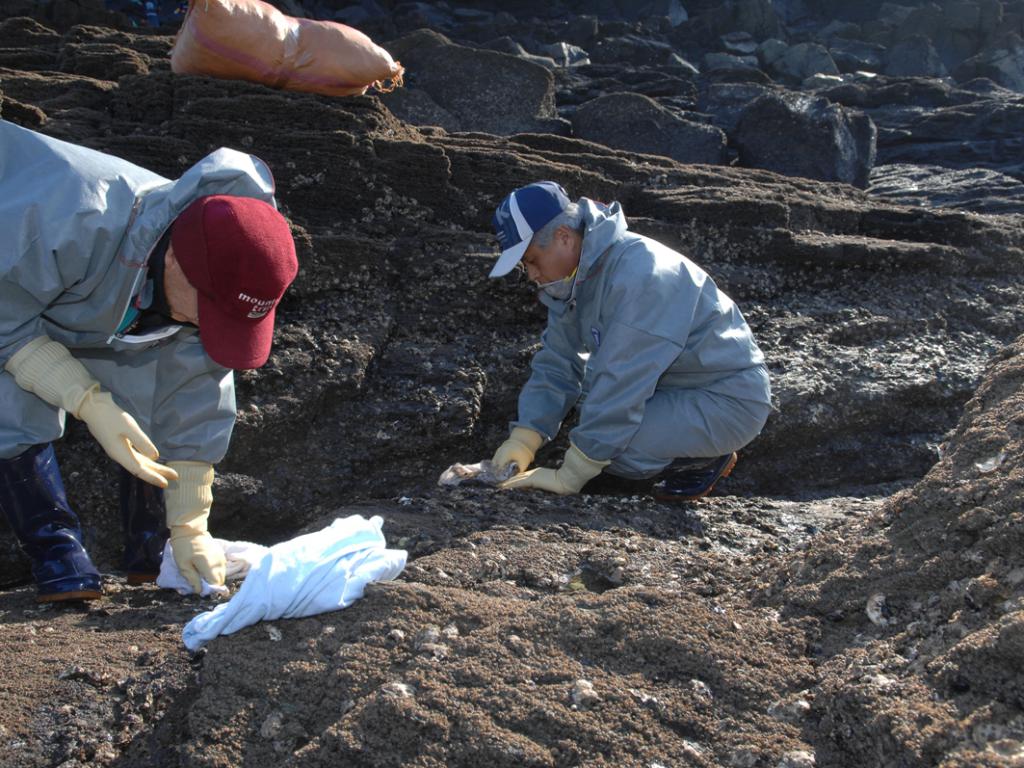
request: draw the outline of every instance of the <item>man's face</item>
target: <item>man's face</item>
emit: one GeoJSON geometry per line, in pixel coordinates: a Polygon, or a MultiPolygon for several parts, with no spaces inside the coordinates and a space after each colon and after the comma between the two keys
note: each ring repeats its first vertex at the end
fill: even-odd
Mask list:
{"type": "Polygon", "coordinates": [[[529,246],[521,259],[521,263],[531,281],[541,285],[566,278],[578,267],[582,244],[582,237],[567,226],[558,229],[548,246],[543,248],[534,243],[529,246]]]}
{"type": "Polygon", "coordinates": [[[198,296],[197,291],[188,280],[173,253],[173,247],[169,244],[165,255],[164,288],[167,302],[171,312],[172,319],[198,326],[198,296]]]}

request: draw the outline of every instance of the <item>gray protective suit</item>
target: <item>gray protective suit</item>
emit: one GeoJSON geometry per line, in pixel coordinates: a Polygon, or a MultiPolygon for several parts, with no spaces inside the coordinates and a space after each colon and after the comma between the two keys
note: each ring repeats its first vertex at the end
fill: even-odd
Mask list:
{"type": "Polygon", "coordinates": [[[0,120],[0,321],[0,458],[12,458],[31,446],[50,442],[63,434],[64,412],[21,389],[3,368],[10,357],[29,341],[43,334],[65,345],[154,441],[162,461],[187,460],[217,463],[227,450],[236,415],[233,374],[207,357],[195,327],[172,325],[137,336],[116,333],[132,300],[143,288],[150,254],[178,214],[201,195],[224,194],[257,198],[273,204],[274,181],[269,170],[260,159],[229,149],[217,149],[174,182],[113,156],[53,139],[0,120]]]}
{"type": "Polygon", "coordinates": [[[648,238],[627,232],[626,220],[618,203],[606,207],[582,197],[579,202],[585,225],[580,262],[571,295],[564,302],[541,294],[549,314],[542,347],[533,358],[531,376],[520,393],[518,426],[528,427],[551,439],[572,407],[583,397],[578,424],[569,438],[588,458],[612,461],[605,471],[628,478],[653,477],[676,457],[715,457],[742,448],[761,432],[770,411],[770,383],[763,356],[739,310],[703,270],[682,255],[648,238]]]}

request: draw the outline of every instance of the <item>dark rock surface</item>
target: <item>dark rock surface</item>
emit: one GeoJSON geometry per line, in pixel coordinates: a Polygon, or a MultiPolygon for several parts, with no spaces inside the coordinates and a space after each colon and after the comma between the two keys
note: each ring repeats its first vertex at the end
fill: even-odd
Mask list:
{"type": "MultiPolygon", "coordinates": [[[[220,536],[274,543],[348,514],[382,514],[389,543],[411,552],[405,576],[340,613],[252,627],[191,658],[180,648],[180,625],[206,605],[108,577],[108,597],[84,609],[37,609],[26,586],[0,593],[0,765],[517,765],[1010,766],[1023,749],[1018,655],[1022,618],[1020,393],[1024,384],[1024,217],[938,208],[949,188],[914,198],[911,188],[865,193],[851,186],[726,165],[690,165],[546,132],[458,132],[467,113],[425,100],[457,121],[449,129],[404,123],[377,97],[331,99],[169,73],[167,34],[56,23],[72,13],[48,3],[35,19],[0,20],[0,116],[111,153],[173,177],[219,145],[251,151],[269,162],[299,246],[300,275],[281,307],[274,353],[267,367],[239,376],[239,421],[230,453],[219,469],[211,528],[220,536]],[[641,495],[558,497],[435,487],[436,476],[450,463],[485,458],[503,437],[544,318],[528,287],[485,278],[495,252],[488,226],[492,208],[512,187],[546,176],[578,195],[622,202],[633,228],[688,252],[738,301],[769,358],[777,411],[713,499],[676,509],[641,495]]],[[[425,18],[457,42],[408,49],[498,63],[511,82],[526,72],[549,93],[514,105],[523,119],[565,119],[604,93],[642,93],[683,119],[691,111],[733,136],[747,99],[782,87],[693,74],[680,65],[544,67],[474,46],[508,34],[532,55],[559,38],[578,44],[631,34],[671,43],[681,60],[703,62],[697,34],[744,32],[760,43],[803,19],[823,28],[825,13],[861,27],[866,42],[887,46],[910,33],[872,4],[795,2],[685,3],[688,19],[639,25],[612,1],[594,24],[557,20],[562,4],[524,4],[513,17],[484,4],[467,16],[448,6],[405,3],[366,28],[380,39],[400,40],[425,18]]],[[[881,76],[814,88],[829,101],[869,113],[879,128],[879,156],[892,147],[992,141],[989,168],[1013,165],[994,153],[1000,140],[1012,150],[1018,95],[991,85],[881,76]]],[[[115,472],[86,431],[74,422],[58,448],[72,501],[85,520],[97,562],[109,571],[118,557],[115,472]]],[[[0,578],[8,585],[28,575],[7,531],[0,533],[0,578]]],[[[976,189],[971,211],[997,205],[1006,178],[991,177],[995,198],[976,189]]],[[[550,466],[565,448],[564,436],[538,458],[550,466]]],[[[1000,3],[1003,27],[1018,15],[1018,4],[1000,3]]],[[[743,49],[745,39],[732,36],[719,52],[743,49]]],[[[409,76],[429,78],[427,58],[409,76]]]]}
{"type": "Polygon", "coordinates": [[[816,99],[794,93],[768,93],[759,97],[742,110],[734,134],[740,160],[744,165],[763,168],[788,175],[843,182],[860,187],[866,186],[876,153],[876,128],[863,114],[852,114],[824,99],[816,99]]]}
{"type": "Polygon", "coordinates": [[[1024,213],[1024,182],[1010,176],[993,171],[979,168],[952,170],[939,166],[904,164],[876,166],[872,171],[868,191],[871,196],[904,205],[937,206],[989,214],[1024,213]]]}
{"type": "Polygon", "coordinates": [[[607,94],[582,105],[574,112],[572,120],[573,133],[577,138],[636,153],[662,155],[682,163],[718,164],[725,158],[726,138],[724,132],[713,126],[681,119],[649,97],[635,93],[607,94]]]}

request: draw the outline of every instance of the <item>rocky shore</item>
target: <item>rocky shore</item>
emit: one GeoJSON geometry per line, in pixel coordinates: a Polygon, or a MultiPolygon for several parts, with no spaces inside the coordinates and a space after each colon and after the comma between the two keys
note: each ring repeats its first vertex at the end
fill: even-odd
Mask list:
{"type": "MultiPolygon", "coordinates": [[[[269,163],[299,247],[301,274],[282,305],[271,363],[239,377],[239,419],[230,453],[219,469],[211,528],[220,536],[272,544],[349,514],[382,514],[389,543],[411,553],[406,574],[340,613],[253,626],[190,657],[180,643],[181,624],[209,605],[149,587],[129,587],[115,572],[119,543],[114,469],[78,423],[58,446],[70,497],[91,534],[90,552],[109,575],[106,598],[85,608],[37,608],[13,537],[0,528],[0,764],[7,766],[461,765],[556,766],[1010,766],[1024,761],[1024,476],[1023,472],[1024,296],[1024,2],[840,3],[829,0],[672,0],[492,4],[279,2],[285,13],[340,20],[366,31],[407,67],[406,86],[391,94],[335,99],[170,72],[174,28],[144,29],[94,0],[9,0],[0,18],[0,118],[111,153],[173,178],[219,145],[251,151],[269,163]],[[573,194],[621,202],[633,228],[690,253],[741,306],[770,362],[776,410],[713,498],[680,509],[631,493],[563,498],[435,486],[445,466],[487,457],[504,435],[544,319],[529,286],[485,278],[494,253],[489,214],[507,190],[539,178],[555,178],[573,194]]],[[[564,436],[540,460],[560,457],[564,436]]]]}

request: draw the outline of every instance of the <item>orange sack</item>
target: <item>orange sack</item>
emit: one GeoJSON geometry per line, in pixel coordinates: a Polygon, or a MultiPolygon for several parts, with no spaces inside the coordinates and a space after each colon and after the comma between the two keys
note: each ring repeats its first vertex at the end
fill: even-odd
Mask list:
{"type": "Polygon", "coordinates": [[[289,16],[262,0],[190,0],[188,11],[176,38],[171,55],[171,64],[173,72],[253,81],[277,88],[336,96],[361,95],[371,86],[386,92],[402,84],[403,66],[361,31],[336,22],[311,20],[289,16]]]}

